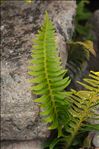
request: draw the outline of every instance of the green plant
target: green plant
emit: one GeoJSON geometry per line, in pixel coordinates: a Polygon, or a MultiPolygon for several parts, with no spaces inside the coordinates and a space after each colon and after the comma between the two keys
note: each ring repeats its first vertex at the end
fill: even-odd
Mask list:
{"type": "Polygon", "coordinates": [[[88,20],[90,19],[91,15],[90,11],[87,8],[86,10],[86,6],[89,2],[89,0],[76,0],[77,4],[77,7],[75,19],[75,28],[74,33],[72,39],[72,41],[67,41],[68,47],[68,57],[66,67],[68,70],[68,75],[70,76],[71,80],[71,84],[69,85],[69,89],[71,86],[75,89],[77,89],[79,87],[76,82],[78,80],[82,80],[83,76],[84,78],[85,76],[88,71],[88,63],[90,59],[90,55],[96,56],[95,49],[94,51],[93,41],[90,41],[93,39],[90,31],[92,27],[92,26],[89,25],[88,20]]]}
{"type": "Polygon", "coordinates": [[[65,128],[70,134],[67,136],[66,137],[67,144],[66,145],[68,149],[71,144],[72,144],[75,139],[76,136],[82,131],[88,131],[93,129],[95,130],[99,130],[99,125],[93,125],[88,123],[88,119],[94,119],[99,118],[97,114],[96,116],[94,109],[95,110],[96,105],[98,105],[99,103],[99,72],[95,72],[91,71],[91,74],[90,72],[89,77],[84,79],[84,83],[78,82],[80,84],[86,88],[84,89],[88,89],[87,90],[83,90],[79,91],[72,90],[72,94],[70,100],[69,100],[71,103],[71,109],[70,107],[69,111],[72,116],[72,117],[69,124],[68,123],[68,127],[65,128]]]}
{"type": "Polygon", "coordinates": [[[68,48],[68,55],[67,64],[68,72],[70,73],[68,73],[72,80],[73,80],[81,75],[85,69],[90,58],[90,53],[95,56],[96,56],[95,50],[94,50],[93,46],[93,42],[89,40],[86,40],[82,42],[80,41],[69,41],[68,44],[69,45],[68,48]]]}
{"type": "Polygon", "coordinates": [[[84,134],[84,132],[88,132],[94,130],[96,131],[97,129],[99,132],[99,124],[90,124],[90,120],[95,119],[95,120],[99,120],[99,114],[96,114],[95,111],[98,104],[99,106],[99,72],[95,72],[91,71],[88,77],[83,80],[85,82],[77,82],[80,84],[87,90],[81,90],[79,91],[71,90],[71,94],[69,97],[69,101],[71,106],[70,106],[69,110],[68,110],[71,116],[70,117],[69,123],[64,127],[64,134],[62,138],[58,138],[54,140],[56,141],[53,140],[49,148],[52,149],[56,146],[55,145],[60,141],[62,143],[63,149],[73,149],[78,147],[79,148],[81,147],[83,140],[81,140],[82,138],[82,134],[84,134]],[[52,147],[53,145],[53,148],[52,147]]]}
{"type": "Polygon", "coordinates": [[[38,95],[40,95],[42,96],[34,101],[43,103],[41,105],[43,108],[43,112],[40,114],[44,115],[46,123],[50,123],[50,129],[54,129],[57,128],[58,130],[58,135],[60,136],[62,132],[62,126],[65,122],[66,124],[66,119],[68,119],[68,113],[67,109],[68,105],[68,101],[66,100],[65,99],[65,94],[64,90],[68,85],[70,82],[69,76],[63,79],[63,78],[66,72],[66,70],[63,70],[61,64],[60,58],[58,56],[55,43],[55,30],[52,23],[49,19],[47,14],[46,12],[44,23],[41,28],[41,31],[37,34],[35,39],[34,42],[34,49],[32,52],[32,54],[33,60],[31,61],[34,65],[30,67],[31,71],[30,74],[34,76],[36,78],[32,79],[32,82],[36,84],[36,85],[32,87],[33,92],[38,95]]]}
{"type": "Polygon", "coordinates": [[[33,93],[34,93],[40,96],[40,97],[34,100],[39,103],[42,109],[41,115],[42,113],[44,120],[44,121],[48,123],[49,125],[49,129],[56,129],[58,130],[58,134],[57,138],[53,139],[48,146],[51,149],[59,148],[60,147],[56,145],[60,143],[62,148],[67,149],[72,148],[75,143],[75,139],[77,142],[77,136],[78,136],[85,131],[89,131],[93,129],[98,129],[99,131],[99,125],[92,125],[88,123],[87,119],[90,118],[96,118],[97,116],[94,111],[93,109],[98,103],[99,105],[99,72],[91,72],[88,79],[84,79],[85,83],[79,83],[81,82],[78,83],[82,85],[88,90],[77,91],[73,90],[69,91],[65,91],[66,87],[70,84],[70,80],[68,76],[64,77],[67,71],[63,70],[60,57],[56,48],[55,39],[55,30],[53,25],[50,19],[49,18],[47,13],[46,13],[43,25],[42,25],[41,29],[36,36],[35,40],[34,38],[34,43],[32,53],[32,58],[31,63],[33,64],[29,67],[30,71],[29,74],[33,76],[33,79],[31,79],[31,82],[36,84],[32,86],[33,93]]]}
{"type": "Polygon", "coordinates": [[[89,3],[89,0],[79,0],[81,1],[77,0],[77,7],[75,21],[75,28],[74,37],[73,38],[77,40],[77,39],[80,40],[78,39],[83,40],[81,39],[85,40],[92,39],[92,37],[90,33],[91,26],[87,23],[88,20],[91,16],[91,12],[88,10],[87,10],[85,6],[89,3]]]}
{"type": "Polygon", "coordinates": [[[68,44],[69,42],[68,51],[68,59],[67,63],[68,73],[72,80],[73,84],[75,84],[75,82],[77,79],[81,79],[84,75],[88,64],[88,62],[90,59],[90,54],[96,55],[95,52],[93,45],[93,42],[91,40],[93,39],[90,31],[92,27],[92,26],[89,25],[88,20],[89,20],[91,16],[91,12],[86,8],[86,6],[89,2],[89,0],[76,0],[77,4],[77,7],[75,19],[75,29],[74,34],[72,38],[73,41],[67,42],[68,44]]]}

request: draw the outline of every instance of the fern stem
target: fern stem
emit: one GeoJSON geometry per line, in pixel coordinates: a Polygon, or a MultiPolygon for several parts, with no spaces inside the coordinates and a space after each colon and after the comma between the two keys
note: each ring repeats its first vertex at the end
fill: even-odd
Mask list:
{"type": "Polygon", "coordinates": [[[54,112],[53,110],[54,114],[55,112],[56,118],[58,121],[57,112],[54,99],[51,87],[48,74],[47,65],[47,51],[46,44],[47,40],[46,42],[46,36],[48,24],[48,18],[46,18],[46,25],[44,37],[44,43],[43,41],[44,45],[43,43],[44,51],[44,66],[45,72],[45,76],[48,86],[50,98],[52,102],[54,109],[53,108],[54,112]]]}
{"type": "Polygon", "coordinates": [[[68,143],[67,145],[66,143],[66,149],[69,149],[72,144],[74,140],[76,135],[77,135],[78,132],[80,127],[81,127],[83,119],[84,118],[81,118],[78,124],[77,124],[75,129],[74,130],[73,134],[72,134],[70,139],[68,143]]]}
{"type": "Polygon", "coordinates": [[[73,133],[72,133],[68,143],[67,142],[66,149],[69,149],[72,144],[74,140],[76,135],[77,135],[79,130],[83,124],[83,120],[84,122],[86,118],[87,118],[89,110],[89,106],[87,106],[85,110],[85,112],[84,110],[82,115],[83,116],[79,115],[79,121],[80,122],[76,123],[76,127],[74,129],[73,133]]]}

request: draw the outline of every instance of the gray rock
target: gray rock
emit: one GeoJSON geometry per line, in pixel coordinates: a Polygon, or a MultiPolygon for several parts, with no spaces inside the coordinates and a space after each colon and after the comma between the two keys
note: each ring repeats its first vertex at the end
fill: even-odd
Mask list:
{"type": "Polygon", "coordinates": [[[30,88],[31,84],[27,81],[30,77],[27,72],[28,72],[28,68],[31,51],[32,45],[32,39],[39,28],[42,22],[45,10],[47,10],[54,23],[56,27],[57,35],[57,42],[59,46],[60,55],[62,55],[62,60],[64,68],[67,60],[67,54],[65,41],[71,38],[74,27],[73,23],[72,25],[74,15],[75,15],[76,2],[71,0],[72,1],[63,1],[36,1],[32,4],[27,4],[22,1],[10,1],[5,1],[1,6],[1,11],[2,21],[1,25],[5,28],[1,29],[2,37],[1,41],[2,55],[2,62],[1,83],[2,87],[1,98],[2,96],[1,103],[1,140],[28,140],[38,138],[45,138],[49,136],[49,132],[46,124],[42,120],[40,116],[40,111],[39,106],[32,101],[32,100],[36,98],[35,95],[31,94],[30,88]]]}
{"type": "Polygon", "coordinates": [[[99,147],[99,132],[97,132],[94,137],[93,140],[93,144],[95,147],[99,147]]]}
{"type": "Polygon", "coordinates": [[[32,141],[23,141],[19,142],[21,141],[11,142],[12,141],[8,142],[8,141],[2,143],[1,145],[1,149],[43,149],[43,148],[41,144],[40,140],[34,140],[32,141]]]}
{"type": "Polygon", "coordinates": [[[39,137],[37,138],[43,137],[43,138],[48,135],[47,126],[44,124],[42,122],[40,118],[39,113],[40,110],[39,107],[31,100],[36,98],[35,96],[31,94],[31,91],[29,91],[30,85],[30,84],[28,81],[27,70],[27,66],[24,62],[26,61],[23,61],[23,65],[19,68],[12,64],[6,65],[3,62],[2,65],[1,79],[2,77],[1,83],[2,81],[1,88],[1,130],[1,134],[2,140],[6,140],[9,139],[14,140],[12,139],[23,140],[30,140],[28,139],[39,137]]]}
{"type": "Polygon", "coordinates": [[[65,49],[67,49],[66,46],[66,42],[63,36],[59,33],[57,33],[56,36],[57,49],[58,49],[60,57],[61,57],[62,65],[64,69],[66,66],[68,54],[68,51],[65,49]]]}

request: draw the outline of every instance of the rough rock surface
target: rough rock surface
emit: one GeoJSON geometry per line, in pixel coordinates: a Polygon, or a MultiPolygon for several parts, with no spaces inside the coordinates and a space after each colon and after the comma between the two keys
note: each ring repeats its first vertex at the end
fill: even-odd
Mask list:
{"type": "Polygon", "coordinates": [[[7,142],[9,141],[5,142],[2,142],[1,147],[1,149],[43,149],[42,145],[40,140],[36,141],[38,140],[33,140],[35,141],[20,141],[22,142],[18,141],[13,141],[7,142]]]}
{"type": "Polygon", "coordinates": [[[29,89],[30,85],[28,82],[29,77],[27,73],[27,68],[29,64],[28,61],[30,57],[32,45],[32,39],[39,28],[42,22],[45,10],[47,10],[55,25],[58,37],[58,41],[62,40],[59,45],[59,49],[64,58],[63,61],[65,67],[67,57],[65,40],[71,38],[74,27],[73,24],[73,20],[75,13],[76,4],[75,1],[67,1],[63,0],[57,1],[39,1],[34,2],[31,4],[27,4],[22,1],[6,1],[2,3],[1,8],[1,29],[2,37],[1,41],[2,57],[2,63],[1,83],[2,87],[1,98],[2,96],[1,105],[1,121],[2,125],[1,132],[1,140],[26,140],[38,138],[43,138],[48,137],[49,133],[47,129],[47,125],[42,122],[39,113],[40,110],[37,104],[32,101],[35,97],[29,89]],[[63,51],[61,50],[62,46],[64,49],[63,51]]]}
{"type": "Polygon", "coordinates": [[[99,132],[97,132],[94,137],[93,140],[93,144],[95,147],[99,147],[99,132]]]}

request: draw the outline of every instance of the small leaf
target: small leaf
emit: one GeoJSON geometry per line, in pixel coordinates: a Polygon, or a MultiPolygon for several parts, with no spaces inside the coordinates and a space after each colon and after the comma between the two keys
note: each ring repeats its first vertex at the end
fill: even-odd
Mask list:
{"type": "Polygon", "coordinates": [[[45,95],[41,96],[41,97],[34,100],[32,101],[40,103],[44,103],[46,99],[47,101],[48,97],[47,95],[45,95]]]}

